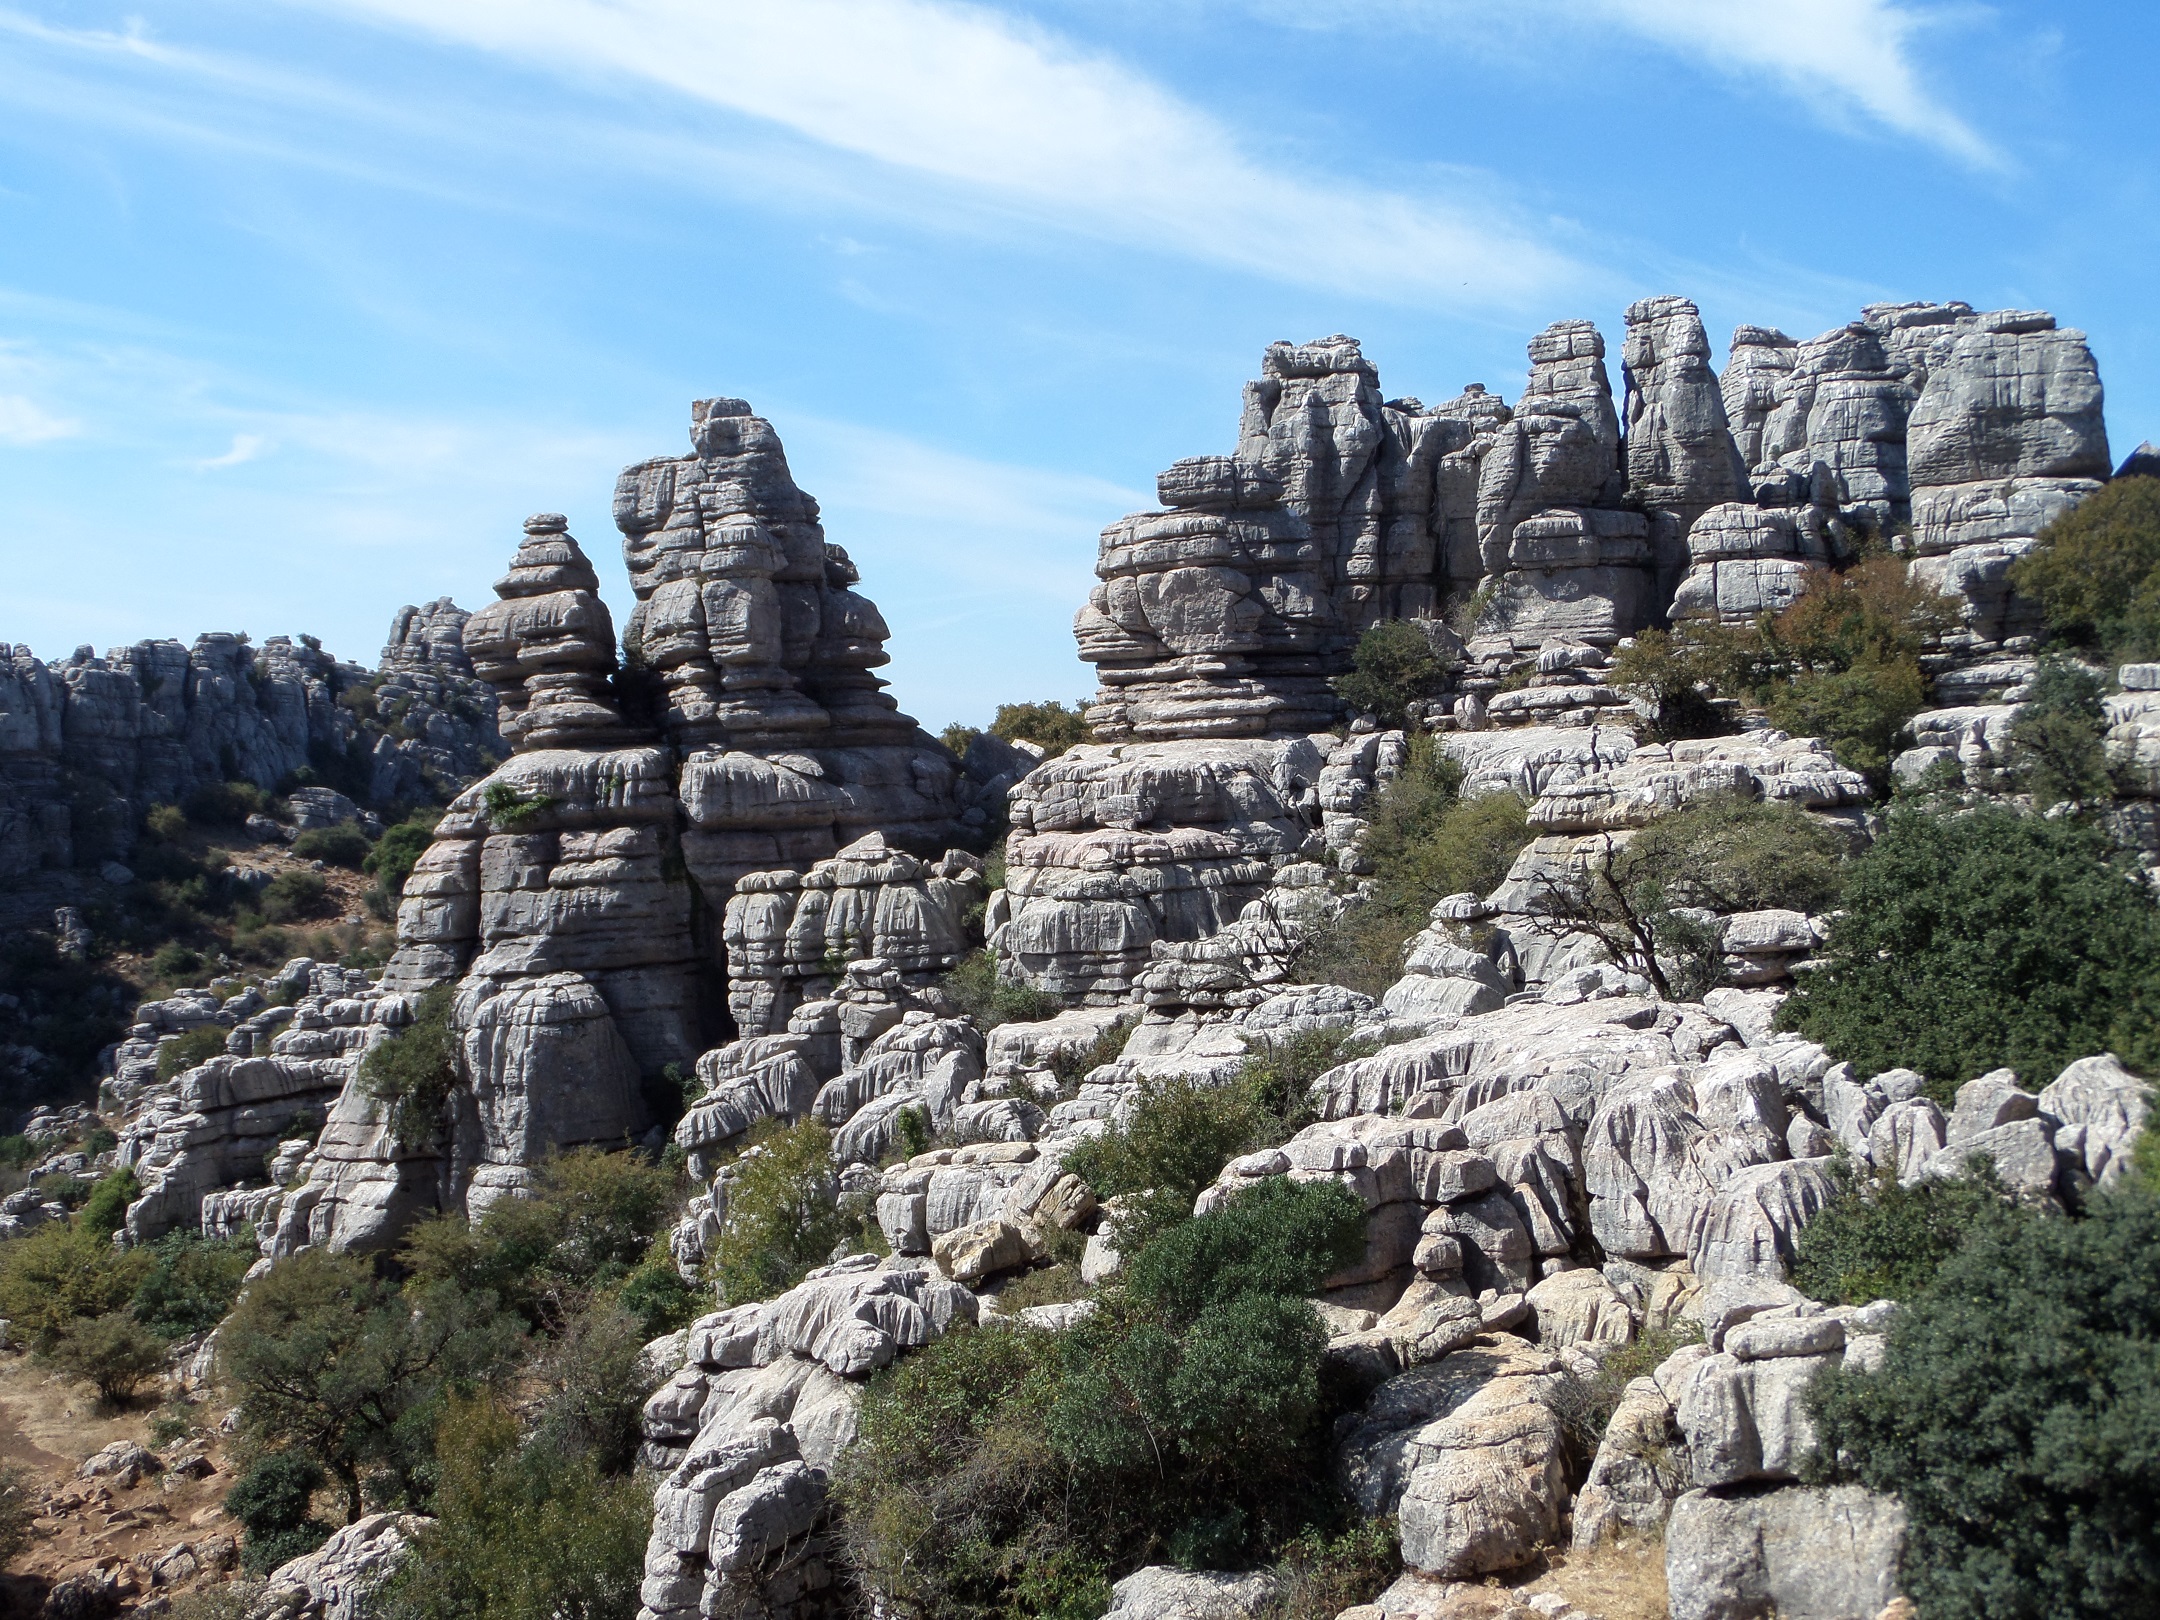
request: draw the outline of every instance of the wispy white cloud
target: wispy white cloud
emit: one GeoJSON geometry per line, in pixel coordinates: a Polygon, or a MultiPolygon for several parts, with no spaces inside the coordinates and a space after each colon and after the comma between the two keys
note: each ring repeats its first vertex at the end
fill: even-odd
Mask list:
{"type": "Polygon", "coordinates": [[[0,395],[0,442],[20,446],[30,446],[75,436],[81,431],[80,422],[53,414],[23,395],[0,395]]]}
{"type": "Polygon", "coordinates": [[[220,455],[196,461],[193,465],[200,470],[213,470],[238,466],[257,458],[269,443],[266,437],[257,434],[236,433],[228,450],[220,455]]]}
{"type": "MultiPolygon", "coordinates": [[[[1912,49],[1921,35],[1957,20],[1938,10],[1898,0],[1185,0],[1209,8],[1227,5],[1281,26],[1314,29],[1364,28],[1444,34],[1448,45],[1515,55],[1550,55],[1557,39],[1619,31],[1736,78],[1766,81],[1819,116],[1840,122],[1859,122],[1921,141],[1975,168],[2003,168],[2005,156],[1929,86],[1912,49]]],[[[1154,6],[1170,0],[1136,0],[1154,6]]]]}
{"type": "Polygon", "coordinates": [[[1588,0],[1584,8],[1642,36],[1725,71],[1768,77],[1789,93],[1819,106],[1827,102],[1893,131],[1922,140],[1968,164],[2001,167],[2003,154],[1926,87],[1910,46],[1935,20],[1929,13],[1894,0],[1761,0],[1745,5],[1729,0],[1588,0]]]}
{"type": "Polygon", "coordinates": [[[1070,228],[1307,285],[1378,295],[1516,308],[1583,281],[1589,272],[1530,223],[1511,218],[1493,201],[1413,194],[1262,159],[1226,123],[1121,62],[1030,22],[955,0],[408,0],[312,0],[314,4],[577,79],[638,83],[779,126],[822,146],[1070,228]]]}

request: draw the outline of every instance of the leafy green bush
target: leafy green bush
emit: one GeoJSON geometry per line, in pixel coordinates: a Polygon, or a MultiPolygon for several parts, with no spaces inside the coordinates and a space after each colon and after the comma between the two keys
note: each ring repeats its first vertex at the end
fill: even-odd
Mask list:
{"type": "Polygon", "coordinates": [[[44,1357],[66,1375],[93,1384],[102,1403],[116,1407],[134,1395],[140,1386],[163,1369],[166,1346],[123,1311],[73,1321],[59,1333],[44,1357]]]}
{"type": "Polygon", "coordinates": [[[152,956],[149,964],[152,975],[159,982],[170,984],[186,983],[200,977],[206,961],[200,952],[176,940],[170,940],[159,946],[152,956]]]}
{"type": "Polygon", "coordinates": [[[0,1246],[0,1315],[11,1323],[11,1333],[36,1349],[48,1349],[74,1321],[110,1314],[126,1307],[152,1264],[148,1255],[139,1250],[121,1250],[74,1222],[53,1222],[0,1246]]]}
{"type": "Polygon", "coordinates": [[[360,1516],[370,1495],[380,1502],[417,1500],[433,1464],[434,1429],[450,1396],[475,1390],[511,1367],[522,1343],[517,1323],[488,1296],[447,1283],[410,1284],[401,1292],[379,1276],[369,1259],[310,1248],[285,1259],[249,1287],[219,1334],[221,1371],[235,1393],[243,1441],[259,1450],[298,1449],[318,1460],[342,1490],[348,1519],[360,1516]]]}
{"type": "Polygon", "coordinates": [[[179,806],[171,804],[153,805],[145,817],[145,830],[153,837],[164,842],[176,842],[185,836],[188,829],[187,815],[179,806]]]}
{"type": "Polygon", "coordinates": [[[432,841],[434,829],[440,818],[437,813],[419,812],[387,829],[361,863],[361,870],[376,880],[366,896],[369,909],[385,921],[394,921],[405,884],[415,865],[432,841]]]}
{"type": "Polygon", "coordinates": [[[87,1233],[108,1240],[125,1225],[127,1206],[141,1195],[141,1187],[132,1170],[124,1167],[108,1173],[96,1182],[76,1213],[76,1221],[87,1233]]]}
{"type": "Polygon", "coordinates": [[[1836,1305],[1863,1305],[1878,1299],[1910,1300],[1932,1281],[1943,1265],[1978,1233],[2001,1221],[2029,1218],[2007,1200],[1996,1177],[1984,1162],[1965,1177],[1932,1177],[1905,1187],[1887,1166],[1870,1174],[1841,1155],[1830,1168],[1837,1195],[1801,1229],[1792,1282],[1812,1297],[1836,1305]]]}
{"type": "Polygon", "coordinates": [[[555,1455],[588,1457],[603,1474],[627,1473],[632,1466],[642,1439],[642,1409],[654,1385],[641,1366],[646,1337],[641,1322],[612,1299],[600,1298],[571,1320],[559,1337],[547,1343],[530,1371],[547,1390],[534,1427],[534,1441],[555,1455]]]}
{"type": "Polygon", "coordinates": [[[1238,1086],[1211,1087],[1182,1076],[1142,1080],[1126,1119],[1068,1151],[1064,1168],[1084,1181],[1099,1200],[1121,1199],[1115,1232],[1120,1248],[1130,1253],[1158,1233],[1186,1219],[1200,1191],[1211,1184],[1226,1163],[1266,1135],[1268,1123],[1249,1091],[1238,1086]]]}
{"type": "Polygon", "coordinates": [[[18,1133],[0,1138],[0,1167],[17,1170],[25,1169],[41,1157],[41,1149],[26,1136],[18,1133]]]}
{"type": "Polygon", "coordinates": [[[360,871],[373,848],[359,827],[351,823],[340,823],[332,826],[312,828],[300,833],[291,845],[293,854],[300,859],[321,860],[326,864],[360,871]]]}
{"type": "Polygon", "coordinates": [[[639,1322],[643,1343],[685,1327],[706,1311],[711,1297],[683,1280],[664,1244],[655,1242],[647,1256],[625,1279],[617,1294],[617,1303],[639,1322]]]}
{"type": "Polygon", "coordinates": [[[1374,799],[1361,849],[1373,868],[1365,897],[1307,938],[1298,960],[1299,976],[1378,996],[1399,977],[1406,943],[1427,925],[1432,905],[1448,895],[1468,891],[1485,893],[1498,885],[1530,837],[1523,800],[1508,791],[1461,798],[1462,769],[1421,734],[1412,736],[1404,771],[1374,799]]]}
{"type": "Polygon", "coordinates": [[[454,1401],[444,1414],[438,1438],[440,1480],[432,1504],[437,1519],[371,1602],[376,1620],[627,1620],[636,1614],[652,1511],[650,1486],[632,1478],[607,1478],[588,1455],[564,1455],[543,1443],[520,1443],[518,1422],[511,1410],[489,1399],[454,1401]]]}
{"type": "Polygon", "coordinates": [[[2135,1069],[2148,1070],[2160,1053],[2160,908],[2131,863],[2094,827],[1986,806],[1944,814],[1907,806],[1891,810],[1882,836],[1847,868],[1841,904],[1818,962],[1779,1012],[1780,1028],[1799,1029],[1866,1074],[1905,1064],[1922,1071],[1936,1100],[1948,1102],[1957,1084],[2004,1064],[2040,1084],[2080,1057],[2111,1049],[2135,1069]]]}
{"type": "Polygon", "coordinates": [[[1225,1208],[1166,1230],[1133,1254],[1127,1281],[1103,1292],[1094,1315],[1061,1335],[1008,1326],[957,1330],[873,1380],[863,1407],[861,1436],[836,1477],[849,1559],[866,1591],[890,1614],[929,1617],[1098,1616],[1116,1574],[1161,1558],[1202,1565],[1262,1561],[1306,1532],[1333,1532],[1345,1505],[1326,1480],[1326,1416],[1318,1375],[1326,1334],[1304,1296],[1363,1247],[1363,1206],[1335,1184],[1295,1185],[1284,1177],[1244,1193],[1225,1208]]]}
{"type": "Polygon", "coordinates": [[[157,1072],[160,1080],[170,1080],[224,1052],[230,1031],[219,1025],[205,1024],[184,1032],[161,1044],[157,1053],[157,1072]]]}
{"type": "Polygon", "coordinates": [[[1064,1003],[1057,997],[999,976],[997,959],[985,949],[966,958],[940,981],[940,986],[964,1014],[986,1030],[1007,1023],[1044,1021],[1064,1010],[1064,1003]]]}
{"type": "Polygon", "coordinates": [[[1903,1586],[1929,1617],[2031,1617],[2072,1620],[2160,1612],[2160,1516],[2152,1483],[2160,1426],[2160,1202],[2140,1188],[2097,1198],[2087,1218],[1988,1221],[1908,1303],[1890,1329],[1881,1370],[1870,1374],[1827,1368],[1810,1390],[1821,1470],[1899,1497],[1909,1522],[1903,1586]]]}
{"type": "Polygon", "coordinates": [[[132,1296],[131,1307],[136,1320],[167,1341],[210,1331],[230,1310],[248,1271],[260,1255],[254,1244],[237,1239],[209,1240],[191,1231],[177,1230],[144,1247],[151,1265],[132,1296]]]}
{"type": "Polygon", "coordinates": [[[452,1284],[484,1291],[536,1327],[557,1331],[583,1311],[594,1295],[622,1284],[648,1256],[654,1236],[669,1224],[677,1203],[674,1175],[630,1152],[607,1153],[587,1146],[550,1158],[536,1169],[531,1197],[498,1199],[475,1224],[454,1216],[421,1222],[410,1234],[401,1258],[419,1285],[452,1284]]]}
{"type": "Polygon", "coordinates": [[[313,1516],[313,1496],[329,1482],[323,1466],[302,1451],[276,1450],[260,1458],[228,1489],[223,1507],[245,1531],[244,1566],[251,1574],[266,1575],[289,1560],[316,1550],[331,1534],[331,1527],[313,1516]]]}
{"type": "Polygon", "coordinates": [[[1089,741],[1089,734],[1084,715],[1084,703],[1077,703],[1069,709],[1062,701],[999,704],[989,729],[991,734],[1009,742],[1028,741],[1046,749],[1045,758],[1056,757],[1074,746],[1089,741]]]}
{"type": "Polygon", "coordinates": [[[2074,645],[2100,650],[2115,662],[2160,656],[2160,480],[2132,476],[2108,484],[2042,530],[2037,548],[2013,565],[2010,578],[2016,590],[2039,601],[2054,635],[2074,645]]]}
{"type": "Polygon", "coordinates": [[[6,1569],[29,1544],[34,1534],[34,1523],[39,1513],[37,1483],[34,1475],[18,1464],[0,1465],[0,1570],[6,1569]]]}
{"type": "Polygon", "coordinates": [[[413,1147],[430,1141],[444,1128],[449,1095],[455,1084],[459,1049],[457,1033],[452,1024],[455,990],[446,984],[425,992],[411,1022],[368,1051],[360,1063],[358,1076],[362,1090],[385,1108],[391,1133],[402,1146],[413,1147]]]}
{"type": "Polygon", "coordinates": [[[1332,688],[1353,710],[1374,716],[1384,727],[1399,727],[1407,723],[1407,704],[1437,696],[1448,686],[1448,671],[1419,622],[1387,619],[1364,630],[1352,653],[1353,673],[1332,679],[1332,688]]]}
{"type": "Polygon", "coordinates": [[[288,870],[278,874],[263,890],[260,897],[260,906],[263,916],[272,923],[289,923],[325,915],[332,909],[327,883],[319,874],[304,870],[288,870]]]}
{"type": "Polygon", "coordinates": [[[1320,1028],[1295,1032],[1285,1037],[1260,1042],[1241,1066],[1232,1084],[1245,1092],[1266,1123],[1266,1132],[1278,1141],[1287,1139],[1318,1118],[1309,1096],[1311,1085],[1323,1074],[1340,1065],[1379,1050],[1377,1043],[1356,1037],[1341,1029],[1320,1028]]]}
{"type": "Polygon", "coordinates": [[[841,1208],[831,1153],[831,1133],[812,1118],[791,1126],[768,1120],[755,1129],[727,1184],[727,1208],[708,1250],[707,1267],[725,1304],[732,1305],[770,1298],[793,1286],[811,1269],[830,1260],[836,1246],[859,1230],[860,1223],[841,1208]]]}
{"type": "Polygon", "coordinates": [[[1714,700],[1731,659],[1722,653],[1722,644],[1729,633],[1712,623],[1689,623],[1676,634],[1654,629],[1640,632],[1613,657],[1610,676],[1613,685],[1647,703],[1651,714],[1637,729],[1646,740],[1661,743],[1726,735],[1736,729],[1734,721],[1714,700]]]}
{"type": "Polygon", "coordinates": [[[2043,659],[2007,733],[2012,781],[2043,810],[2067,801],[2075,810],[2108,798],[2112,790],[2105,745],[2108,725],[2102,701],[2107,683],[2096,673],[2070,661],[2052,656],[2043,659]]]}
{"type": "Polygon", "coordinates": [[[182,806],[187,820],[197,825],[235,827],[242,825],[249,816],[266,812],[269,807],[269,796],[259,786],[239,780],[201,786],[186,796],[182,806]]]}

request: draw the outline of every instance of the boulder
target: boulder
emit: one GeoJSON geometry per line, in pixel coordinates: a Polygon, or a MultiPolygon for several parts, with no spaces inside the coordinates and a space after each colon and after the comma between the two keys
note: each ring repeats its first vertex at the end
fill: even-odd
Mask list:
{"type": "Polygon", "coordinates": [[[1906,1534],[1904,1510],[1893,1500],[1875,1496],[1856,1486],[1824,1489],[1791,1487],[1756,1493],[1688,1492],[1674,1504],[1666,1533],[1666,1576],[1672,1620],[1876,1620],[1898,1597],[1898,1571],[1906,1534]]]}

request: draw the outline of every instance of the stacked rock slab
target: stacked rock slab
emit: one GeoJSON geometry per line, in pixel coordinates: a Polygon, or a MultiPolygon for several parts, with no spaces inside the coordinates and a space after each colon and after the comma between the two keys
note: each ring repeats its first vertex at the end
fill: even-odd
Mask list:
{"type": "Polygon", "coordinates": [[[795,484],[776,431],[739,399],[711,399],[692,406],[692,455],[648,461],[623,472],[614,509],[637,604],[625,633],[634,660],[657,686],[660,735],[681,754],[682,853],[708,902],[715,931],[732,884],[748,872],[808,867],[872,830],[908,847],[934,851],[948,835],[956,810],[959,763],[898,710],[872,671],[886,663],[887,628],[875,605],[852,589],[860,577],[845,551],[825,540],[816,501],[795,484]]]}
{"type": "Polygon", "coordinates": [[[954,853],[927,863],[898,846],[934,847],[955,817],[957,763],[877,690],[884,628],[842,552],[824,542],[814,501],[794,486],[773,429],[738,401],[702,401],[694,413],[695,455],[631,468],[617,495],[638,602],[624,670],[594,569],[558,514],[535,515],[493,603],[464,622],[461,641],[476,676],[494,687],[510,759],[453,801],[404,888],[397,949],[376,992],[415,1016],[429,992],[451,989],[457,1079],[442,1120],[416,1141],[356,1082],[347,1085],[278,1220],[277,1246],[375,1247],[420,1209],[454,1206],[473,1213],[528,1186],[534,1165],[563,1147],[639,1139],[649,1128],[643,1085],[671,1066],[686,1073],[728,1033],[731,1000],[749,1036],[778,1032],[808,992],[829,990],[832,964],[880,951],[913,983],[956,963],[977,862],[954,853]]]}
{"type": "Polygon", "coordinates": [[[1688,565],[1687,539],[1698,518],[1713,506],[1736,499],[1746,486],[1746,472],[1731,432],[1719,380],[1709,363],[1711,348],[1696,306],[1686,299],[1664,296],[1639,301],[1628,308],[1623,370],[1627,385],[1626,465],[1629,488],[1653,520],[1652,546],[1660,594],[1668,600],[1688,565]]]}

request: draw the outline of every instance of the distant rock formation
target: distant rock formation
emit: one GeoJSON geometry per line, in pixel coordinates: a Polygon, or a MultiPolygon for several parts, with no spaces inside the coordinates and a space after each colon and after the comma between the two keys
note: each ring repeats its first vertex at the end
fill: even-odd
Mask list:
{"type": "Polygon", "coordinates": [[[320,779],[385,809],[452,793],[502,753],[489,688],[477,681],[456,637],[465,615],[445,598],[422,609],[400,610],[379,672],[335,659],[312,636],[270,638],[258,648],[236,633],[202,634],[190,647],[173,640],[144,641],[97,656],[88,646],[49,666],[22,645],[0,652],[0,880],[50,868],[126,861],[146,810],[230,780],[272,790],[293,779],[320,779]]]}

